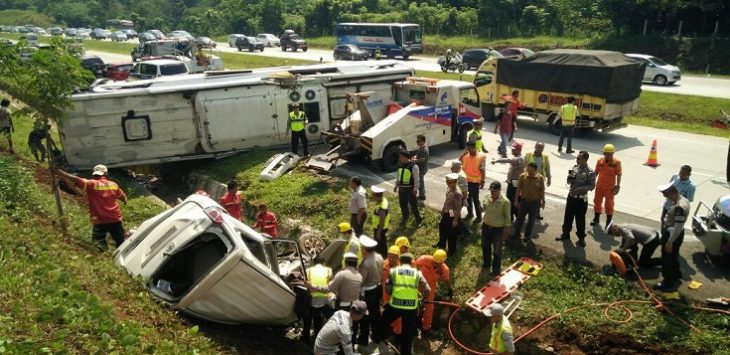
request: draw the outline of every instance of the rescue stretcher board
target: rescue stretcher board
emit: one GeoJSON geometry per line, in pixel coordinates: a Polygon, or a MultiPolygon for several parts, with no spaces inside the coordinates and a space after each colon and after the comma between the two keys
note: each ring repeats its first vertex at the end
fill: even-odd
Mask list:
{"type": "Polygon", "coordinates": [[[486,311],[493,303],[502,301],[518,288],[526,281],[539,273],[543,266],[538,262],[522,256],[520,259],[498,275],[474,294],[467,300],[466,305],[473,310],[486,316],[486,311]]]}

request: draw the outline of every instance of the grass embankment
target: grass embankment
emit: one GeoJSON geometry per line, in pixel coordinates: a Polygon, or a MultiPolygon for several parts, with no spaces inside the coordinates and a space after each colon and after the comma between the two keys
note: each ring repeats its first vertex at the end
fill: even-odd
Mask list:
{"type": "MultiPolygon", "coordinates": [[[[97,253],[90,241],[90,226],[84,200],[64,194],[64,206],[69,222],[69,236],[65,239],[60,233],[56,221],[54,200],[49,187],[46,167],[32,161],[25,142],[31,125],[29,117],[15,117],[14,145],[19,154],[17,158],[0,152],[0,263],[2,269],[0,279],[0,352],[12,354],[53,353],[126,353],[131,354],[154,353],[174,354],[222,352],[221,348],[206,337],[198,334],[198,327],[181,320],[175,313],[165,309],[153,300],[141,283],[128,275],[112,263],[110,252],[97,253]]],[[[162,211],[161,207],[132,189],[128,189],[129,203],[122,207],[126,226],[137,225],[146,219],[162,211]]]]}
{"type": "Polygon", "coordinates": [[[46,27],[50,26],[54,23],[54,19],[46,15],[34,11],[26,10],[9,9],[0,11],[0,25],[17,25],[34,24],[35,26],[46,27]]]}
{"type": "Polygon", "coordinates": [[[625,117],[624,121],[630,124],[701,134],[726,137],[729,132],[725,129],[714,128],[710,126],[713,120],[725,121],[718,109],[723,108],[726,112],[730,111],[730,99],[715,98],[699,96],[682,95],[652,92],[643,90],[639,102],[639,112],[635,115],[625,117]]]}
{"type": "MultiPolygon", "coordinates": [[[[203,162],[197,169],[213,176],[220,181],[235,179],[240,182],[245,203],[251,205],[264,201],[281,218],[285,217],[299,221],[287,235],[297,235],[300,225],[308,225],[321,232],[325,239],[332,238],[337,222],[350,220],[347,210],[349,192],[346,179],[313,175],[303,171],[295,171],[271,182],[259,182],[258,175],[264,163],[274,153],[261,151],[214,162],[203,162]]],[[[704,331],[700,333],[690,331],[674,319],[653,309],[650,304],[627,305],[633,312],[633,321],[623,324],[611,322],[603,316],[603,308],[590,308],[564,316],[546,328],[573,344],[595,353],[613,346],[606,336],[616,336],[634,340],[625,347],[638,351],[646,348],[721,354],[730,350],[730,339],[726,335],[729,318],[688,312],[686,305],[680,304],[675,307],[680,315],[690,319],[704,331]]],[[[626,282],[618,277],[604,275],[592,268],[564,262],[561,257],[551,258],[537,255],[533,244],[528,247],[506,247],[504,265],[514,262],[519,256],[526,255],[540,259],[546,266],[541,274],[526,283],[523,289],[525,300],[512,321],[522,332],[547,317],[570,307],[628,299],[646,299],[635,283],[626,282]]],[[[472,236],[460,242],[457,254],[447,260],[452,272],[455,294],[458,301],[464,301],[476,290],[488,282],[489,277],[481,268],[481,252],[478,234],[479,225],[472,225],[472,236]]],[[[392,217],[389,239],[391,244],[397,236],[405,235],[410,238],[414,254],[419,255],[433,253],[432,245],[437,241],[439,215],[432,209],[423,210],[424,222],[421,228],[413,229],[411,222],[404,230],[398,227],[400,212],[396,196],[389,194],[392,217]]],[[[485,342],[482,335],[467,337],[481,348],[485,342]]],[[[621,312],[610,311],[611,316],[621,319],[621,312]]],[[[372,226],[368,222],[364,230],[371,235],[372,226]]],[[[369,201],[368,212],[374,209],[373,201],[369,201]]],[[[421,348],[416,352],[423,353],[430,349],[421,348]]],[[[444,296],[443,286],[438,293],[444,296]]]]}

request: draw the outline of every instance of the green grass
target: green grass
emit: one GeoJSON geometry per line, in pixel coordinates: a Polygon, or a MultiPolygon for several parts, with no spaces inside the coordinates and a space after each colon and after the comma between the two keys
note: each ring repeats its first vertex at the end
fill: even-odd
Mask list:
{"type": "MultiPolygon", "coordinates": [[[[314,175],[302,170],[297,170],[271,182],[259,182],[258,175],[265,162],[274,152],[259,151],[220,161],[201,163],[196,169],[221,181],[235,179],[240,183],[244,202],[250,206],[263,201],[282,218],[298,221],[287,227],[289,238],[296,237],[303,224],[312,227],[326,239],[332,239],[337,222],[350,220],[347,208],[349,193],[346,179],[342,178],[314,175]]],[[[704,331],[700,333],[687,331],[682,324],[654,310],[652,305],[638,304],[628,305],[634,314],[632,322],[620,324],[607,320],[603,314],[603,307],[589,307],[566,315],[547,326],[557,333],[573,334],[581,338],[570,342],[595,352],[601,351],[600,340],[607,332],[636,340],[642,346],[677,351],[688,349],[696,352],[722,354],[730,350],[730,341],[725,332],[730,320],[721,316],[698,314],[689,311],[685,304],[678,305],[680,315],[693,320],[704,331]]],[[[608,276],[593,268],[574,264],[558,258],[534,255],[535,251],[519,247],[505,247],[504,266],[526,255],[539,259],[546,266],[541,274],[526,283],[523,289],[525,301],[513,320],[523,331],[549,316],[570,307],[628,299],[647,300],[636,284],[614,276],[608,276]]],[[[473,224],[471,237],[460,242],[457,254],[446,261],[451,269],[456,300],[463,302],[476,290],[488,282],[489,278],[481,269],[481,249],[478,234],[479,226],[473,224]]],[[[421,228],[415,229],[409,224],[406,228],[397,227],[400,213],[396,195],[386,194],[391,202],[392,219],[389,243],[402,234],[409,237],[415,256],[434,252],[430,246],[438,240],[438,213],[430,209],[423,210],[424,222],[421,228]]],[[[483,348],[484,338],[466,337],[465,341],[475,340],[483,348]]],[[[366,234],[371,233],[372,227],[368,221],[365,227],[366,234]]],[[[621,319],[621,314],[612,310],[611,315],[621,319]]],[[[373,202],[369,201],[369,212],[375,208],[373,202]]],[[[445,289],[441,287],[438,291],[443,298],[445,289]]]]}
{"type": "Polygon", "coordinates": [[[41,27],[50,27],[54,22],[52,18],[44,14],[41,14],[34,11],[24,10],[17,10],[12,9],[8,10],[4,10],[0,11],[0,25],[21,25],[32,24],[41,27]]]}
{"type": "Polygon", "coordinates": [[[726,137],[728,134],[727,130],[710,127],[710,123],[717,119],[723,120],[719,111],[720,108],[724,108],[726,112],[730,111],[730,100],[726,99],[696,96],[672,94],[643,91],[639,103],[639,112],[635,115],[626,117],[625,122],[631,124],[709,135],[726,137]]]}
{"type": "MultiPolygon", "coordinates": [[[[141,283],[113,264],[110,252],[98,253],[90,243],[90,224],[83,198],[75,198],[65,194],[63,200],[70,228],[68,237],[62,237],[56,222],[54,201],[49,189],[45,165],[28,161],[22,134],[30,130],[31,120],[26,117],[15,117],[15,143],[21,154],[16,158],[0,152],[0,234],[3,240],[0,244],[0,262],[3,270],[0,277],[0,352],[12,354],[47,353],[126,353],[131,354],[154,353],[212,353],[225,351],[206,337],[198,334],[198,327],[188,323],[154,301],[141,283]]],[[[121,207],[127,226],[138,224],[163,210],[131,188],[126,190],[130,198],[129,204],[121,207]]]]}
{"type": "MultiPolygon", "coordinates": [[[[295,65],[313,64],[315,61],[296,59],[292,59],[263,56],[240,53],[236,53],[213,51],[214,54],[222,58],[226,69],[239,69],[258,68],[284,66],[295,65]]],[[[268,50],[279,50],[276,48],[265,49],[264,53],[268,50]]]]}

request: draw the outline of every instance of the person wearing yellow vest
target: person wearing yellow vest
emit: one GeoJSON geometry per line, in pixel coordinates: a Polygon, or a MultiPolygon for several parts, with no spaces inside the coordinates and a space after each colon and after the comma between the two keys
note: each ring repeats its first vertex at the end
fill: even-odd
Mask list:
{"type": "Polygon", "coordinates": [[[462,155],[459,160],[462,162],[463,169],[466,175],[468,188],[467,214],[466,219],[469,220],[476,214],[476,221],[481,221],[482,215],[481,204],[479,198],[479,190],[483,189],[485,182],[486,156],[483,152],[479,152],[475,143],[471,141],[467,143],[467,152],[462,155]]]}
{"type": "Polygon", "coordinates": [[[488,153],[483,143],[482,136],[482,131],[484,122],[483,118],[473,120],[474,128],[467,133],[467,145],[469,142],[473,142],[476,144],[476,148],[478,152],[488,153]]]}
{"type": "Polygon", "coordinates": [[[490,342],[489,344],[491,352],[496,355],[503,355],[516,353],[513,339],[513,333],[511,325],[508,319],[504,315],[504,308],[500,303],[495,303],[487,310],[486,314],[492,324],[490,342]]]}
{"type": "Polygon", "coordinates": [[[400,222],[400,226],[404,227],[410,215],[410,209],[414,213],[417,228],[422,224],[422,217],[420,213],[417,201],[417,196],[420,183],[419,175],[420,171],[418,165],[411,161],[411,153],[404,149],[399,152],[399,167],[396,174],[396,183],[394,189],[398,194],[402,217],[400,222]]]}
{"type": "Polygon", "coordinates": [[[376,206],[371,218],[371,224],[373,225],[374,231],[373,235],[378,244],[375,250],[383,256],[387,256],[387,235],[390,222],[389,205],[389,201],[384,196],[384,189],[376,186],[372,186],[371,189],[376,206]]]}
{"type": "MultiPolygon", "coordinates": [[[[335,311],[329,306],[333,295],[329,292],[312,291],[310,307],[304,316],[303,335],[303,340],[309,342],[312,323],[314,323],[314,329],[313,338],[316,338],[324,323],[332,314],[335,311]]],[[[307,278],[313,286],[318,287],[327,288],[333,276],[333,272],[331,268],[323,265],[321,259],[315,258],[316,265],[307,269],[307,278]]]]}
{"type": "MultiPolygon", "coordinates": [[[[392,245],[388,250],[387,258],[384,262],[383,267],[381,274],[381,285],[386,285],[391,269],[396,267],[400,265],[399,261],[399,257],[401,253],[399,245],[392,245]]],[[[390,325],[394,334],[399,335],[402,333],[401,327],[401,323],[400,318],[392,323],[390,325]]],[[[390,296],[383,286],[382,291],[382,305],[389,304],[390,296]]],[[[404,238],[407,242],[407,238],[403,237],[398,238],[404,238]]]]}
{"type": "Polygon", "coordinates": [[[558,152],[561,152],[564,139],[567,136],[567,147],[566,154],[575,153],[572,149],[572,139],[576,123],[576,120],[579,115],[578,107],[574,104],[575,98],[571,96],[567,98],[567,103],[561,106],[559,113],[559,118],[561,122],[561,129],[558,147],[558,152]]]}
{"type": "Polygon", "coordinates": [[[411,266],[413,259],[413,255],[409,253],[400,254],[399,260],[401,265],[392,269],[386,284],[386,289],[390,297],[389,303],[385,305],[381,320],[381,328],[387,333],[391,331],[390,324],[395,320],[400,318],[402,322],[402,331],[401,340],[399,346],[399,352],[403,355],[408,355],[412,354],[412,341],[417,332],[417,317],[419,305],[419,291],[424,298],[427,298],[431,292],[431,289],[419,270],[411,266]]]}
{"type": "Polygon", "coordinates": [[[301,139],[303,147],[303,156],[309,156],[308,145],[308,141],[306,135],[306,126],[308,121],[304,112],[299,110],[299,103],[292,104],[292,111],[288,114],[287,136],[290,129],[292,134],[291,139],[291,149],[294,154],[298,154],[298,144],[301,139]]]}
{"type": "MultiPolygon", "coordinates": [[[[545,145],[542,141],[537,141],[534,147],[534,152],[530,152],[526,154],[525,159],[525,173],[527,164],[532,163],[536,164],[538,173],[542,175],[546,180],[546,186],[550,187],[551,183],[551,172],[549,159],[548,155],[544,153],[544,149],[545,145]]],[[[540,209],[539,208],[537,218],[539,220],[543,220],[540,209]]]]}
{"type": "MultiPolygon", "coordinates": [[[[362,255],[358,238],[354,233],[351,226],[349,222],[342,222],[338,224],[339,238],[347,240],[343,253],[352,253],[356,255],[358,259],[357,264],[358,268],[362,260],[362,255]]],[[[345,268],[345,261],[343,258],[342,264],[342,268],[345,268]]]]}

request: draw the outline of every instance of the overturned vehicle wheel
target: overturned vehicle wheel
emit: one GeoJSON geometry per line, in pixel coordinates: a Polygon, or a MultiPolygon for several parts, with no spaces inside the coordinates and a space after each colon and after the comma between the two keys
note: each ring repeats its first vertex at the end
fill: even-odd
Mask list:
{"type": "Polygon", "coordinates": [[[312,234],[302,234],[298,239],[298,243],[300,248],[304,254],[310,257],[313,257],[319,254],[325,249],[326,245],[322,239],[312,234]]]}

